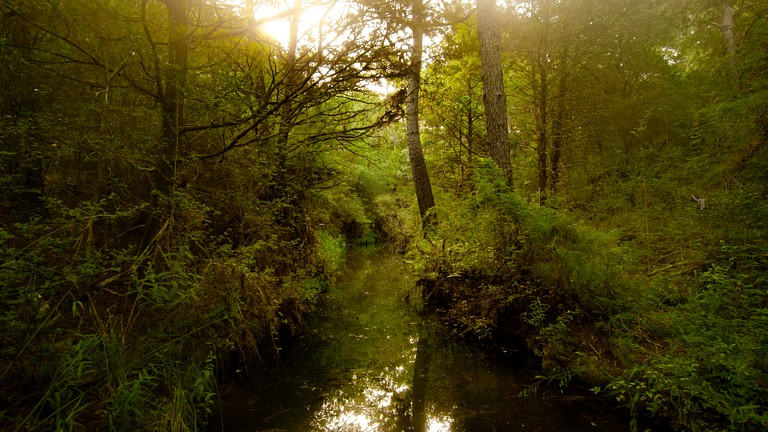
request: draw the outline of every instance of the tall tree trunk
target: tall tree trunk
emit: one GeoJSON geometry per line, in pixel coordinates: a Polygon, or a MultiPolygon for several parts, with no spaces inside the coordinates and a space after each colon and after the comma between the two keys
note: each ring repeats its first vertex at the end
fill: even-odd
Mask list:
{"type": "Polygon", "coordinates": [[[289,35],[289,44],[287,48],[286,59],[285,87],[284,96],[286,98],[281,111],[281,119],[279,127],[278,140],[278,150],[283,150],[287,146],[290,132],[293,120],[293,107],[291,94],[295,90],[297,73],[296,66],[299,23],[301,16],[301,12],[302,0],[295,0],[290,22],[289,35]]]}
{"type": "MultiPolygon", "coordinates": [[[[476,118],[472,109],[474,101],[474,89],[471,77],[467,77],[467,94],[469,97],[467,104],[467,132],[466,136],[467,164],[470,168],[473,164],[473,155],[475,150],[473,145],[475,133],[475,124],[476,118]]],[[[462,188],[465,180],[465,174],[464,165],[462,165],[462,188]]]]}
{"type": "Polygon", "coordinates": [[[537,131],[537,147],[536,145],[539,200],[540,205],[546,204],[546,197],[548,182],[548,136],[547,132],[548,120],[548,106],[547,102],[548,90],[547,71],[545,63],[546,60],[541,58],[541,52],[533,68],[534,97],[537,101],[535,114],[537,131]],[[537,71],[539,76],[536,76],[537,71]]]}
{"type": "Polygon", "coordinates": [[[501,61],[500,46],[500,33],[496,17],[497,11],[495,0],[477,0],[477,10],[479,51],[481,63],[483,89],[484,93],[483,98],[487,128],[487,138],[490,156],[494,161],[505,173],[510,187],[512,186],[512,172],[509,157],[509,142],[506,109],[506,102],[501,61]]]}
{"type": "Polygon", "coordinates": [[[145,249],[162,234],[164,220],[172,216],[175,185],[175,175],[180,153],[183,149],[181,130],[184,126],[184,90],[188,65],[188,0],[165,0],[168,17],[168,68],[160,90],[160,99],[162,112],[161,133],[161,145],[158,162],[152,177],[154,190],[151,201],[151,208],[155,213],[149,217],[141,248],[145,249]]]}
{"type": "Polygon", "coordinates": [[[299,207],[299,200],[296,193],[297,189],[289,179],[295,173],[289,163],[290,151],[290,133],[293,128],[295,117],[293,99],[298,84],[297,55],[298,47],[299,25],[301,17],[303,0],[295,0],[290,18],[289,35],[289,41],[287,47],[283,88],[278,97],[282,103],[274,156],[275,160],[275,168],[270,178],[268,191],[269,198],[276,206],[275,222],[288,230],[286,234],[292,238],[299,235],[299,224],[296,217],[300,212],[299,207]]]}
{"type": "Polygon", "coordinates": [[[551,172],[551,175],[549,179],[549,193],[555,196],[558,192],[558,188],[560,180],[561,170],[561,162],[562,150],[564,139],[563,114],[563,110],[558,99],[558,105],[555,112],[555,117],[553,121],[552,146],[549,155],[549,164],[551,172]]]}
{"type": "Polygon", "coordinates": [[[557,96],[553,123],[552,140],[552,145],[550,157],[551,177],[549,181],[549,189],[552,195],[557,194],[560,180],[561,170],[561,161],[562,149],[566,138],[566,134],[564,122],[566,106],[565,102],[566,98],[568,81],[568,65],[569,47],[566,42],[562,50],[562,57],[560,61],[560,73],[557,91],[557,96]]]}
{"type": "Polygon", "coordinates": [[[736,66],[736,46],[734,32],[734,27],[733,6],[729,3],[724,5],[721,29],[725,45],[728,62],[728,74],[730,86],[735,90],[738,86],[738,74],[736,66]]]}
{"type": "Polygon", "coordinates": [[[424,31],[422,26],[423,22],[424,8],[422,0],[412,0],[412,21],[410,26],[413,34],[413,42],[412,46],[406,100],[406,119],[407,139],[411,169],[422,223],[425,227],[433,222],[432,218],[427,218],[427,213],[435,205],[430,181],[420,141],[419,112],[420,76],[421,71],[424,31]]]}

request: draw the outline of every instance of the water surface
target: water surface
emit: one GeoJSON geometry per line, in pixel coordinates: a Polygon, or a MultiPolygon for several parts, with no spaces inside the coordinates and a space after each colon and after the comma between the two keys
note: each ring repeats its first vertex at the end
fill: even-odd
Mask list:
{"type": "Polygon", "coordinates": [[[260,378],[229,384],[223,390],[221,406],[210,426],[213,431],[420,431],[628,431],[627,423],[616,414],[597,411],[590,399],[582,396],[562,395],[522,398],[518,394],[529,385],[530,374],[501,360],[492,358],[472,345],[453,337],[431,318],[424,318],[414,289],[415,279],[402,257],[371,247],[352,250],[347,259],[347,268],[338,286],[332,289],[326,302],[308,325],[314,330],[284,352],[279,366],[259,374],[260,378]]]}

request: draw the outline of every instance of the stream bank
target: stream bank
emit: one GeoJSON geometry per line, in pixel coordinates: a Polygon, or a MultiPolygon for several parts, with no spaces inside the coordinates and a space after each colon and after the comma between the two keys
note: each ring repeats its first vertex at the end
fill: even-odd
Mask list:
{"type": "Polygon", "coordinates": [[[329,292],[328,297],[309,322],[310,332],[285,349],[278,366],[249,371],[250,376],[224,384],[220,390],[220,401],[209,423],[209,431],[493,431],[547,431],[628,431],[627,421],[612,411],[600,410],[589,396],[556,393],[524,398],[518,395],[531,385],[532,371],[499,358],[456,336],[433,316],[426,316],[415,292],[416,279],[402,257],[374,247],[350,250],[341,282],[329,292]]]}

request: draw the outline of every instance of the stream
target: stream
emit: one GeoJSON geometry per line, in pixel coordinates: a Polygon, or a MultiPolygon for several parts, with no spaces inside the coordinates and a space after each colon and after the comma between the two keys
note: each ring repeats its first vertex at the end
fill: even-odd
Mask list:
{"type": "Polygon", "coordinates": [[[588,396],[551,391],[539,396],[519,397],[520,392],[531,385],[531,373],[485,353],[473,345],[455,337],[435,319],[419,314],[420,302],[404,298],[409,294],[416,299],[415,278],[400,256],[378,247],[354,248],[348,253],[345,273],[308,325],[312,331],[283,352],[279,366],[255,375],[259,378],[245,379],[224,385],[221,390],[221,400],[209,422],[209,431],[297,431],[430,431],[628,431],[628,421],[616,413],[598,409],[588,396]]]}

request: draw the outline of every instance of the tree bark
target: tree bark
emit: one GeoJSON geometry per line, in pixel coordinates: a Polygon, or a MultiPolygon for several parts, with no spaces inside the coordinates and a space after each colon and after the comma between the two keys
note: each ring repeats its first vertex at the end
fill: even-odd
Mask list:
{"type": "Polygon", "coordinates": [[[560,180],[561,170],[561,158],[566,136],[565,126],[564,122],[566,106],[566,96],[568,89],[568,67],[569,47],[566,42],[562,50],[562,57],[560,61],[560,73],[558,83],[556,103],[553,123],[552,146],[550,157],[551,177],[549,181],[549,189],[552,195],[557,194],[560,180]]]}
{"type": "Polygon", "coordinates": [[[733,14],[734,12],[732,4],[725,4],[723,8],[723,16],[721,29],[726,49],[726,53],[728,58],[728,74],[731,87],[735,89],[738,87],[738,74],[736,66],[736,45],[734,33],[734,19],[733,14]]]}
{"type": "Polygon", "coordinates": [[[548,90],[547,71],[545,63],[546,60],[541,59],[540,53],[536,63],[533,67],[534,98],[538,99],[535,113],[537,132],[537,145],[536,149],[537,159],[538,186],[539,198],[539,204],[543,206],[546,202],[546,197],[548,182],[548,136],[547,132],[548,120],[548,108],[547,104],[548,90]],[[537,82],[536,71],[539,76],[537,82]]]}
{"type": "Polygon", "coordinates": [[[427,217],[428,212],[435,205],[430,181],[420,141],[419,112],[420,76],[422,60],[423,42],[424,31],[422,26],[424,11],[422,0],[412,0],[412,21],[410,26],[413,34],[413,42],[412,46],[406,100],[406,119],[407,139],[410,164],[422,223],[425,227],[434,222],[432,218],[427,217]]]}
{"type": "Polygon", "coordinates": [[[505,173],[510,187],[512,186],[512,172],[509,157],[509,142],[506,109],[506,102],[501,61],[500,46],[500,33],[496,17],[497,11],[495,0],[477,0],[478,35],[483,87],[484,93],[483,98],[487,129],[487,139],[490,156],[498,166],[505,173]]]}
{"type": "Polygon", "coordinates": [[[175,188],[175,175],[180,153],[183,148],[181,131],[185,125],[184,116],[184,90],[188,65],[188,24],[187,19],[188,7],[187,0],[165,0],[168,19],[168,67],[158,95],[162,111],[161,134],[161,146],[158,156],[158,161],[152,176],[153,190],[150,206],[154,213],[149,216],[141,247],[142,251],[148,248],[162,234],[163,220],[172,216],[173,202],[173,195],[175,188]]]}
{"type": "Polygon", "coordinates": [[[166,76],[163,96],[163,119],[162,123],[163,151],[160,162],[163,167],[159,170],[163,175],[162,181],[154,186],[163,193],[168,193],[172,191],[175,167],[181,148],[181,130],[184,126],[184,90],[188,65],[187,16],[187,9],[186,0],[169,0],[166,2],[169,25],[169,68],[166,76]]]}
{"type": "Polygon", "coordinates": [[[269,199],[278,204],[274,222],[284,227],[289,227],[293,230],[290,235],[299,236],[298,225],[295,217],[299,212],[298,199],[289,179],[294,173],[289,164],[289,146],[291,130],[293,129],[295,116],[293,102],[294,98],[293,94],[298,86],[297,53],[298,47],[299,25],[303,0],[295,0],[290,17],[289,36],[289,41],[286,53],[284,88],[282,92],[283,103],[280,113],[280,119],[275,152],[275,169],[271,176],[269,184],[269,199]]]}
{"type": "Polygon", "coordinates": [[[302,0],[295,0],[290,20],[289,35],[289,43],[286,54],[286,64],[285,89],[284,94],[285,100],[281,112],[281,117],[278,136],[278,150],[281,152],[288,143],[289,135],[293,125],[293,107],[291,94],[295,90],[297,73],[296,67],[299,24],[301,13],[302,0]]]}

